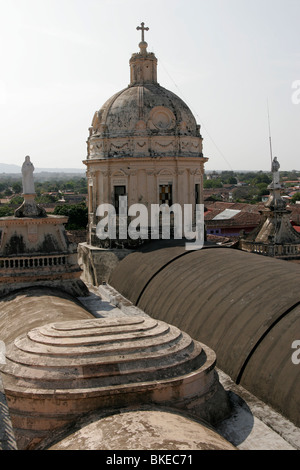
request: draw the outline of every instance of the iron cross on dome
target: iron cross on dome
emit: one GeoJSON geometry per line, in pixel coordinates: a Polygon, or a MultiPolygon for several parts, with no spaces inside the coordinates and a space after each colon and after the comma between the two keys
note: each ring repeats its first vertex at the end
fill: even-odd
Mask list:
{"type": "Polygon", "coordinates": [[[145,31],[149,31],[149,27],[145,27],[144,25],[146,24],[143,22],[142,21],[141,26],[139,26],[135,29],[143,31],[142,32],[142,42],[144,42],[144,33],[145,31]]]}

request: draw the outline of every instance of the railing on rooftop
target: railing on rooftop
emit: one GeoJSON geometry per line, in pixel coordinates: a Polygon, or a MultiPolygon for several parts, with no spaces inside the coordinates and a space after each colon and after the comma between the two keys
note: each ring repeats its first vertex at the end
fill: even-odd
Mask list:
{"type": "Polygon", "coordinates": [[[59,255],[55,256],[45,256],[23,257],[17,257],[11,258],[5,257],[7,258],[0,257],[0,269],[14,269],[18,270],[41,268],[56,266],[62,266],[66,265],[67,260],[66,255],[59,255]]]}
{"type": "Polygon", "coordinates": [[[261,254],[267,256],[294,256],[300,254],[300,245],[292,244],[281,245],[271,244],[265,244],[257,242],[248,242],[242,241],[242,249],[249,252],[261,254]]]}

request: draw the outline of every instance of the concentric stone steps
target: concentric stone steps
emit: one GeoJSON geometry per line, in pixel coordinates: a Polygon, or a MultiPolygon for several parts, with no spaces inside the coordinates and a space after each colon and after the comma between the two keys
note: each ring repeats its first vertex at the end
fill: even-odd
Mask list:
{"type": "Polygon", "coordinates": [[[2,367],[2,375],[13,423],[20,435],[32,433],[40,439],[47,431],[63,426],[82,414],[98,409],[129,406],[146,403],[161,403],[180,408],[186,403],[190,409],[201,410],[208,401],[220,392],[220,386],[214,369],[216,358],[214,352],[175,327],[151,318],[134,316],[99,319],[78,320],[54,323],[38,327],[15,339],[13,343],[7,346],[6,365],[2,367]]]}
{"type": "Polygon", "coordinates": [[[176,328],[152,319],[147,319],[142,322],[138,321],[130,321],[108,322],[107,327],[99,325],[99,320],[92,321],[81,321],[81,330],[72,321],[59,324],[52,324],[35,329],[15,340],[13,345],[8,346],[6,375],[11,378],[15,387],[22,387],[40,389],[51,388],[60,389],[91,388],[109,386],[113,377],[113,385],[120,384],[138,382],[150,380],[145,374],[152,374],[151,380],[175,377],[179,374],[184,374],[188,364],[190,371],[200,366],[204,359],[201,355],[202,349],[199,343],[195,344],[190,337],[176,328]],[[123,326],[127,332],[122,332],[123,326]],[[74,332],[75,337],[71,336],[74,332]]]}

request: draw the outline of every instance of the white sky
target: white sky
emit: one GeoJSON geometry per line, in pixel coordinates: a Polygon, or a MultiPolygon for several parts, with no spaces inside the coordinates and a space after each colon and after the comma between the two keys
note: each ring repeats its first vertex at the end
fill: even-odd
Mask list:
{"type": "Polygon", "coordinates": [[[158,60],[158,82],[178,95],[189,105],[201,127],[204,143],[204,153],[208,158],[207,170],[270,170],[270,161],[267,101],[269,103],[273,148],[273,154],[278,157],[282,170],[300,169],[300,105],[292,103],[292,84],[300,78],[300,0],[21,0],[0,0],[0,162],[21,165],[28,154],[36,167],[84,168],[82,162],[86,157],[86,142],[93,115],[109,97],[129,84],[129,61],[131,54],[139,50],[140,33],[135,29],[143,20],[150,29],[146,34],[149,52],[154,52],[158,60]]]}

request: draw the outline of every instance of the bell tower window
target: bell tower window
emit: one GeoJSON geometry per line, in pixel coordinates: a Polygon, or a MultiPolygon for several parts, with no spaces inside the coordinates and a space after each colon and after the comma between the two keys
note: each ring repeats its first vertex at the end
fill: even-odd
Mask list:
{"type": "Polygon", "coordinates": [[[117,214],[119,214],[120,207],[119,202],[119,197],[122,196],[126,196],[126,186],[122,186],[124,185],[120,186],[114,186],[114,205],[116,213],[117,214]]]}
{"type": "Polygon", "coordinates": [[[164,184],[159,186],[159,204],[166,204],[170,206],[172,206],[173,202],[172,191],[172,184],[164,184]]]}

